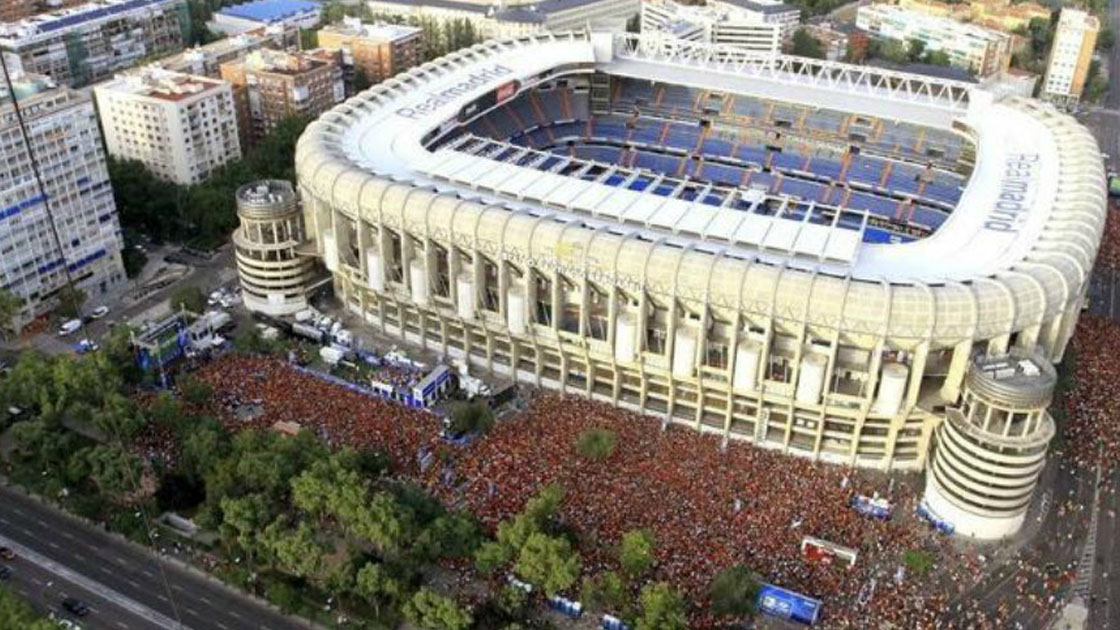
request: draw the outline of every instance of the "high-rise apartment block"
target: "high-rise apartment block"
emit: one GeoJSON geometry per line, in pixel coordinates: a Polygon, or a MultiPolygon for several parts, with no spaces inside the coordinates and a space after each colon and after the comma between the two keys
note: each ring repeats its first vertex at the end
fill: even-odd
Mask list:
{"type": "Polygon", "coordinates": [[[185,0],[99,0],[71,8],[37,15],[12,23],[0,23],[0,50],[16,55],[27,73],[47,75],[59,84],[80,87],[106,79],[148,57],[168,54],[181,49],[190,29],[190,18],[185,0]]]}
{"type": "Polygon", "coordinates": [[[1042,89],[1042,97],[1060,100],[1079,99],[1085,86],[1100,26],[1097,18],[1083,11],[1067,8],[1062,8],[1054,36],[1042,89]]]}
{"type": "Polygon", "coordinates": [[[115,80],[99,85],[94,90],[107,149],[113,157],[142,161],[157,177],[183,185],[190,185],[204,181],[218,168],[241,157],[235,104],[231,87],[224,81],[178,73],[154,67],[147,67],[141,70],[120,75],[115,80]]]}
{"type": "Polygon", "coordinates": [[[268,49],[290,51],[299,49],[299,29],[293,25],[276,24],[220,39],[205,45],[188,49],[179,54],[164,58],[153,63],[168,70],[219,79],[221,64],[239,61],[255,50],[268,49]]]}
{"type": "Polygon", "coordinates": [[[57,296],[67,282],[67,272],[91,300],[126,281],[122,262],[120,228],[93,104],[88,95],[58,86],[44,76],[13,76],[13,83],[44,189],[40,190],[30,153],[7,88],[0,83],[0,171],[0,284],[25,302],[13,323],[18,329],[57,306],[57,296]]]}
{"type": "Polygon", "coordinates": [[[952,66],[965,69],[980,77],[988,77],[1006,70],[1010,63],[1012,39],[1010,34],[963,23],[951,19],[903,9],[897,6],[884,4],[872,4],[858,7],[856,26],[876,38],[899,41],[908,46],[913,39],[922,42],[927,52],[941,51],[947,55],[952,66]]]}
{"type": "Polygon", "coordinates": [[[221,65],[221,77],[233,86],[239,121],[244,146],[252,146],[286,117],[296,115],[315,117],[339,103],[346,97],[341,68],[336,56],[325,53],[315,54],[306,52],[288,53],[264,49],[252,52],[243,60],[221,65]]]}
{"type": "Polygon", "coordinates": [[[325,49],[340,52],[343,65],[348,72],[361,73],[369,83],[377,83],[419,64],[423,59],[423,30],[417,27],[381,23],[375,24],[364,24],[355,18],[346,18],[343,23],[325,27],[318,32],[318,45],[325,49]]]}
{"type": "Polygon", "coordinates": [[[672,0],[647,0],[642,3],[641,18],[641,32],[647,34],[656,33],[682,40],[731,45],[748,50],[776,54],[780,49],[783,36],[783,26],[779,23],[765,21],[760,13],[742,9],[731,3],[712,3],[706,6],[684,5],[672,0]]]}

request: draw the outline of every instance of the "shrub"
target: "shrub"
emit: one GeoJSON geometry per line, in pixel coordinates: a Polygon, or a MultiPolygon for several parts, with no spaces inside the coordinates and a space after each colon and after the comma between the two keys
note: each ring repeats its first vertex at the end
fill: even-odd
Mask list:
{"type": "Polygon", "coordinates": [[[589,459],[600,461],[608,459],[614,453],[617,442],[617,436],[614,431],[597,428],[584,430],[579,436],[576,447],[579,454],[589,459]]]}

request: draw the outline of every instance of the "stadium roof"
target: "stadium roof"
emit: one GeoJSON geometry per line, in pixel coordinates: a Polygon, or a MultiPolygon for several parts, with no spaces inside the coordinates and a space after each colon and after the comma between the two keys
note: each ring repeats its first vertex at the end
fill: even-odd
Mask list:
{"type": "Polygon", "coordinates": [[[779,2],[760,2],[756,0],[717,0],[720,2],[732,5],[747,10],[768,15],[778,14],[790,12],[800,12],[799,8],[792,5],[779,2]]]}
{"type": "Polygon", "coordinates": [[[378,0],[378,2],[413,7],[428,7],[490,15],[498,21],[532,23],[543,23],[549,14],[589,6],[604,0],[542,0],[538,2],[499,8],[498,3],[486,4],[464,0],[378,0]]]}
{"type": "Polygon", "coordinates": [[[271,23],[321,9],[319,3],[311,0],[255,0],[255,1],[227,7],[220,9],[217,13],[223,15],[265,23],[271,23]]]}
{"type": "MultiPolygon", "coordinates": [[[[963,294],[1007,295],[1012,305],[1009,317],[1017,320],[1073,299],[1070,287],[1079,287],[1090,271],[1103,225],[1103,166],[1093,137],[1075,120],[1040,102],[1013,98],[999,101],[976,85],[831,62],[754,54],[734,48],[658,40],[625,34],[594,33],[590,36],[545,36],[490,42],[450,55],[390,79],[328,112],[309,127],[297,146],[297,172],[318,197],[351,206],[350,193],[403,184],[447,194],[491,208],[598,229],[644,234],[647,240],[698,252],[757,261],[772,268],[878,285],[910,295],[900,287],[922,286],[926,296],[909,305],[934,318],[947,300],[964,305],[963,294]],[[467,106],[501,87],[527,89],[559,67],[700,87],[908,122],[966,135],[976,143],[976,166],[955,210],[935,233],[921,240],[903,244],[863,243],[858,232],[773,215],[764,215],[627,190],[444,148],[428,151],[423,139],[450,127],[467,106]]],[[[1005,326],[1004,315],[972,312],[972,319],[987,317],[991,326],[1005,326]]]]}

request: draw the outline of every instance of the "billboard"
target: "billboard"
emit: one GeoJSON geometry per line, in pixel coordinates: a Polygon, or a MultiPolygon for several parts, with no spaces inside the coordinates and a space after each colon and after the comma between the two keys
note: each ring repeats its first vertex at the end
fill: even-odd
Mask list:
{"type": "Polygon", "coordinates": [[[819,617],[822,605],[820,601],[783,588],[768,584],[762,584],[756,602],[756,608],[767,615],[808,625],[814,625],[819,617]]]}
{"type": "Polygon", "coordinates": [[[466,122],[483,113],[507,101],[517,94],[521,85],[519,80],[511,80],[484,94],[461,108],[457,118],[459,122],[466,122]]]}

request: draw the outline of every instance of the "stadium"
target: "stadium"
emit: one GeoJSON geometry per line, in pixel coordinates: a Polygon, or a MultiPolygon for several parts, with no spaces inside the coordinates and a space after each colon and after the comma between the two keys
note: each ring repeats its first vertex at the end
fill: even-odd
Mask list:
{"type": "Polygon", "coordinates": [[[975,85],[857,66],[625,34],[576,33],[490,41],[427,63],[356,96],[311,124],[298,144],[296,163],[309,252],[322,258],[341,302],[376,328],[518,381],[601,400],[703,431],[827,462],[885,470],[928,471],[923,512],[975,537],[996,538],[1017,530],[1024,516],[1056,426],[1047,411],[1060,361],[1082,307],[1105,218],[1105,175],[1097,142],[1075,119],[1035,100],[996,97],[975,85]]]}

